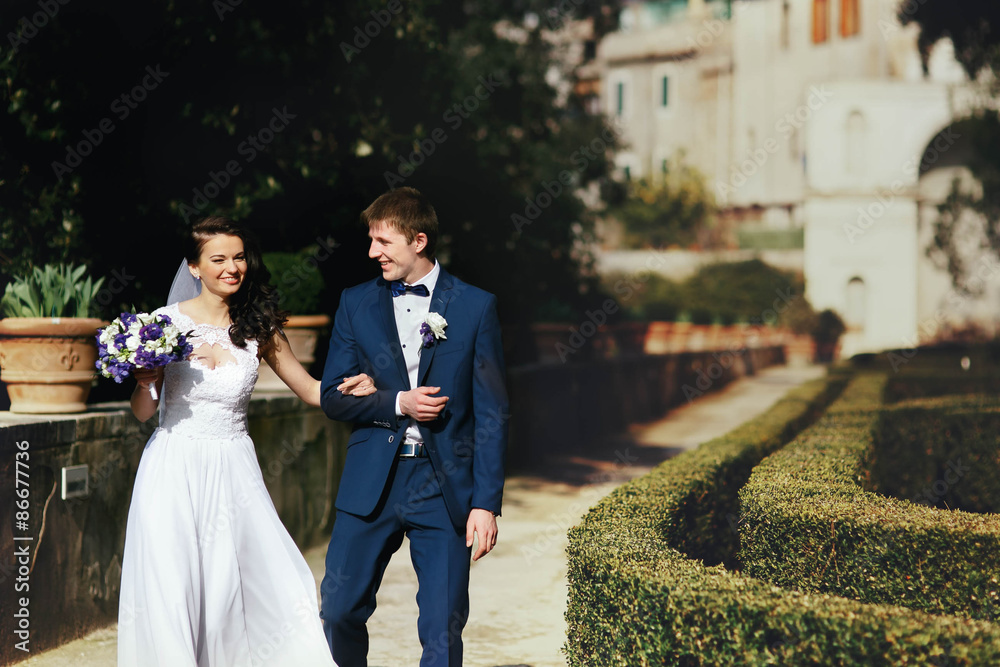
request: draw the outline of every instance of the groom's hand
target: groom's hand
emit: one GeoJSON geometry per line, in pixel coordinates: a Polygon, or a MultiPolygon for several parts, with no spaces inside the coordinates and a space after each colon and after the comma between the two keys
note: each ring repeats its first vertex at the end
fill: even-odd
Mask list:
{"type": "Polygon", "coordinates": [[[467,547],[472,547],[474,534],[478,534],[478,547],[472,557],[474,562],[491,551],[496,544],[498,532],[495,516],[488,510],[473,508],[470,513],[467,523],[467,547]]]}
{"type": "Polygon", "coordinates": [[[420,421],[432,421],[438,417],[449,399],[444,396],[432,396],[440,391],[440,387],[428,387],[422,386],[399,394],[399,409],[405,415],[420,421]]]}

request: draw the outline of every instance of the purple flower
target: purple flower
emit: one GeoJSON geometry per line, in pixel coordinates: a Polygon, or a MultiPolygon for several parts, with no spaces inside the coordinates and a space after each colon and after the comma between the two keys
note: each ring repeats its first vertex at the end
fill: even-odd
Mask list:
{"type": "MultiPolygon", "coordinates": [[[[185,359],[193,350],[193,345],[187,341],[193,336],[193,332],[179,333],[177,343],[170,349],[158,351],[147,350],[145,345],[152,341],[163,341],[170,329],[176,330],[176,326],[167,315],[157,315],[151,323],[142,325],[139,329],[140,347],[132,353],[127,348],[128,331],[137,321],[141,324],[139,314],[123,313],[112,325],[113,341],[101,342],[102,331],[97,333],[99,359],[96,366],[104,376],[113,379],[116,383],[120,383],[138,368],[149,369],[162,367],[172,362],[185,359]]],[[[149,316],[142,314],[143,319],[149,316]]]]}
{"type": "Polygon", "coordinates": [[[135,365],[138,368],[152,368],[156,366],[157,355],[156,352],[150,351],[140,347],[136,352],[135,365]]]}
{"type": "Polygon", "coordinates": [[[419,330],[422,338],[422,347],[428,348],[434,345],[436,339],[431,329],[427,323],[422,323],[419,330]]]}
{"type": "Polygon", "coordinates": [[[142,327],[139,332],[140,336],[140,341],[144,343],[153,340],[157,340],[163,336],[163,331],[159,324],[155,323],[151,323],[142,327]]]}

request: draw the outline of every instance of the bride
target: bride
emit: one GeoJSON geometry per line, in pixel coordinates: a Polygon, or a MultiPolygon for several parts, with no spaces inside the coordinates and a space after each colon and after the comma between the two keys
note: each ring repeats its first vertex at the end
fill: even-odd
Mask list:
{"type": "MultiPolygon", "coordinates": [[[[163,368],[135,372],[138,383],[130,402],[137,419],[146,421],[160,409],[160,423],[145,446],[137,472],[128,519],[123,561],[118,630],[118,667],[233,667],[334,665],[318,616],[315,581],[306,561],[280,521],[266,488],[247,427],[247,409],[261,357],[306,404],[320,406],[320,386],[295,359],[281,330],[285,320],[257,246],[242,228],[226,218],[212,217],[193,225],[185,268],[191,275],[179,273],[167,305],[153,312],[167,315],[183,331],[193,330],[191,357],[163,368]],[[177,301],[184,282],[201,287],[186,290],[196,298],[177,301]],[[151,382],[156,385],[162,406],[147,391],[151,382]]],[[[370,377],[359,374],[337,387],[345,394],[361,396],[375,392],[370,377]]]]}

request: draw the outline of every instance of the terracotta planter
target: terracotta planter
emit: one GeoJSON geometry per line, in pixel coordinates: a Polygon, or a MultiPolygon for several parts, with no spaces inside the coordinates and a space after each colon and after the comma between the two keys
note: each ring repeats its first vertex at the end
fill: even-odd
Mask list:
{"type": "Polygon", "coordinates": [[[646,332],[643,351],[647,354],[665,354],[674,351],[672,347],[672,332],[675,324],[671,322],[659,321],[649,322],[646,332]]]}
{"type": "MultiPolygon", "coordinates": [[[[320,330],[330,324],[330,317],[326,315],[294,315],[289,317],[284,330],[295,358],[307,369],[315,359],[314,354],[320,330]]],[[[280,379],[263,358],[258,369],[258,377],[254,390],[269,391],[290,391],[285,383],[280,379]]]]}
{"type": "Polygon", "coordinates": [[[98,318],[5,318],[0,321],[0,374],[7,386],[11,412],[24,413],[71,413],[84,411],[93,380],[96,375],[97,347],[95,337],[98,329],[110,323],[98,318]]]}
{"type": "Polygon", "coordinates": [[[681,351],[688,352],[698,352],[707,350],[708,336],[711,325],[692,324],[690,327],[685,348],[681,351]]]}
{"type": "Polygon", "coordinates": [[[705,349],[711,351],[716,351],[724,349],[724,327],[720,324],[711,324],[706,332],[705,349]]]}

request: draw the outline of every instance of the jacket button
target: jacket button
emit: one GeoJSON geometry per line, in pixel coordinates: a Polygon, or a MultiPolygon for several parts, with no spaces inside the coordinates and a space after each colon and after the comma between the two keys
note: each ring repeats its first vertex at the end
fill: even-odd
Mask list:
{"type": "Polygon", "coordinates": [[[392,443],[394,439],[394,436],[390,435],[387,442],[392,443]]]}

